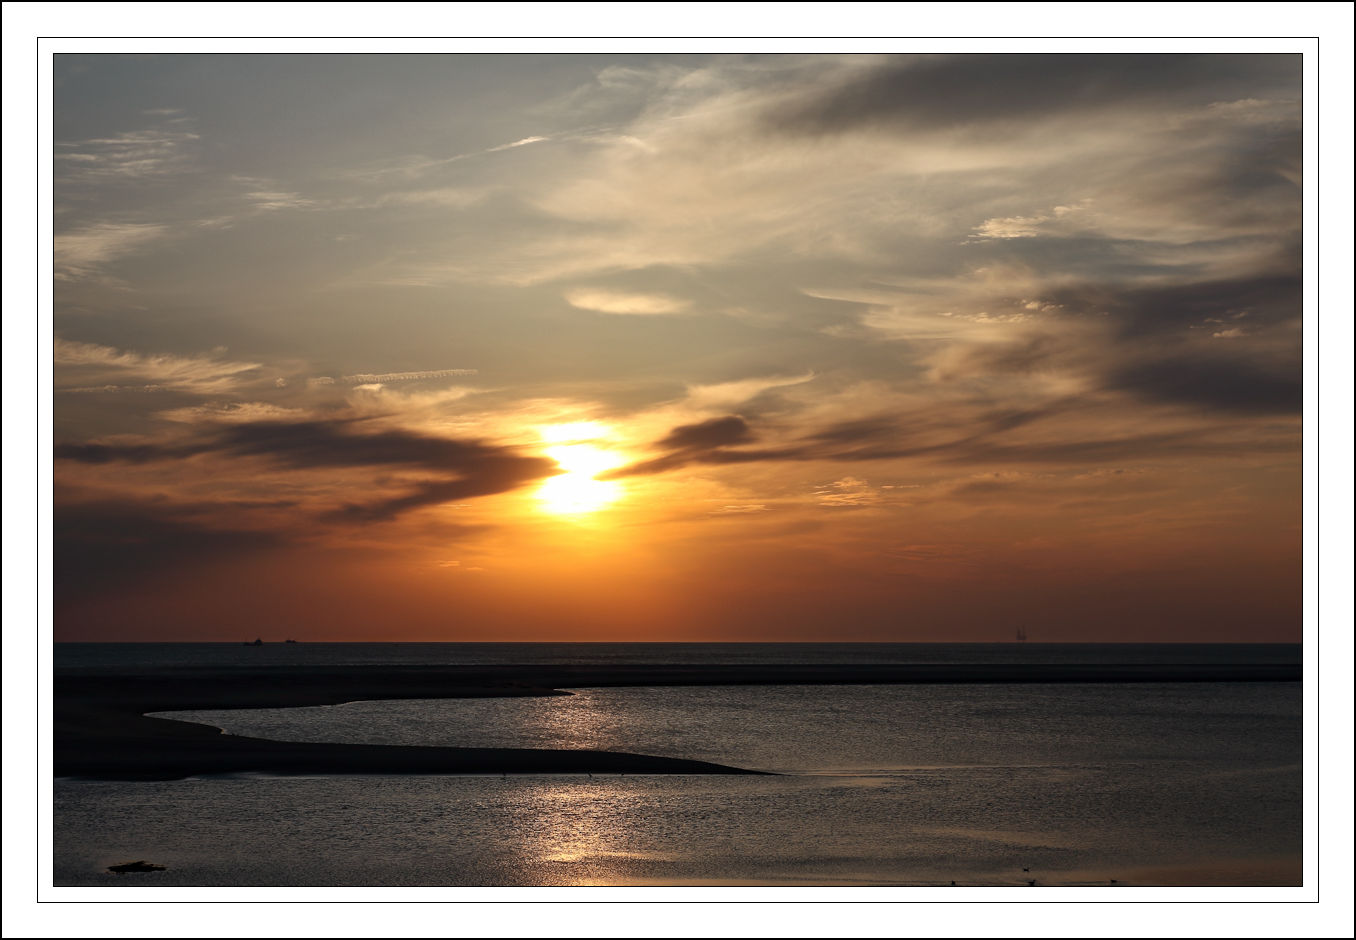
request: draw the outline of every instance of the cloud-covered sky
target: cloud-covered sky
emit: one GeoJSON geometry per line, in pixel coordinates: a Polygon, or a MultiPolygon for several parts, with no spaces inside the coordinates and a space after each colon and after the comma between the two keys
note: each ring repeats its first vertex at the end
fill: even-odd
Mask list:
{"type": "Polygon", "coordinates": [[[1288,54],[702,55],[56,55],[54,70],[55,567],[57,639],[610,639],[1011,640],[1020,625],[1035,641],[1298,640],[1301,624],[1302,57],[1288,54]]]}

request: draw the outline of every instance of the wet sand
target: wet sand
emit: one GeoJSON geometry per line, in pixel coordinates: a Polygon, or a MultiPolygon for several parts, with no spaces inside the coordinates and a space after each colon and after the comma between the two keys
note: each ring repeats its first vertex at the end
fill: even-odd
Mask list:
{"type": "Polygon", "coordinates": [[[562,689],[613,686],[947,683],[1298,681],[1301,667],[1286,665],[1097,665],[569,666],[528,666],[167,668],[133,674],[114,674],[98,669],[60,669],[54,678],[54,773],[58,776],[129,780],[175,779],[198,774],[248,772],[358,774],[439,773],[677,773],[736,774],[756,772],[703,762],[602,751],[427,747],[278,742],[223,734],[206,726],[145,716],[147,712],[330,705],[353,701],[570,694],[562,689]]]}
{"type": "Polygon", "coordinates": [[[1194,887],[1201,886],[1240,887],[1271,886],[1303,886],[1303,861],[1299,858],[1205,861],[1188,865],[1141,868],[1128,871],[1125,878],[1127,884],[1135,886],[1194,887]]]}

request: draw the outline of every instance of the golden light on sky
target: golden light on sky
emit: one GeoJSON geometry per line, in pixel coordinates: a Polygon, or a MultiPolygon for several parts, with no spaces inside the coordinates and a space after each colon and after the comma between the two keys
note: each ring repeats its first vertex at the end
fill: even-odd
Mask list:
{"type": "Polygon", "coordinates": [[[54,619],[57,640],[241,639],[267,633],[282,610],[296,639],[1011,640],[1018,620],[1036,641],[1295,640],[1300,627],[1303,388],[1303,60],[1294,54],[901,54],[889,55],[56,55],[53,61],[54,619]]]}
{"type": "Polygon", "coordinates": [[[596,479],[596,475],[619,466],[624,462],[619,454],[587,443],[558,444],[545,450],[546,455],[556,461],[564,472],[547,479],[538,490],[538,497],[547,512],[562,515],[576,515],[594,512],[621,498],[624,485],[617,481],[604,481],[596,479]]]}

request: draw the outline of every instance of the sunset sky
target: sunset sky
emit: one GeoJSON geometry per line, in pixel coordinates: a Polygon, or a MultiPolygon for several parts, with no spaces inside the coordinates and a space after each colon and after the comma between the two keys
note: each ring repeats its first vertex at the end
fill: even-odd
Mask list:
{"type": "Polygon", "coordinates": [[[1022,626],[1034,641],[1299,641],[1301,632],[1302,62],[1300,55],[56,55],[53,82],[55,639],[60,640],[757,640],[1010,641],[1022,626]]]}

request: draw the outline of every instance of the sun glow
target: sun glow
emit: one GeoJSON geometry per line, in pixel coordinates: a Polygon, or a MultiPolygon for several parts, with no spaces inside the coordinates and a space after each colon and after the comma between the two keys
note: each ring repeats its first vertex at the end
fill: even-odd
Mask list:
{"type": "Polygon", "coordinates": [[[556,445],[546,448],[545,454],[557,462],[564,472],[546,480],[536,494],[546,512],[562,515],[575,515],[593,512],[615,501],[622,495],[623,488],[620,482],[596,480],[596,476],[625,462],[621,455],[590,442],[606,434],[606,429],[594,422],[580,422],[540,429],[543,439],[556,445]]]}

